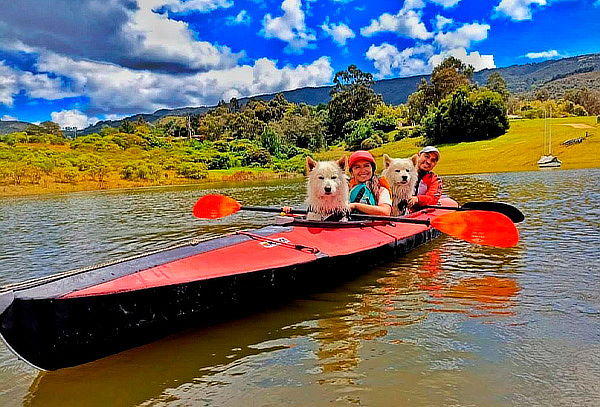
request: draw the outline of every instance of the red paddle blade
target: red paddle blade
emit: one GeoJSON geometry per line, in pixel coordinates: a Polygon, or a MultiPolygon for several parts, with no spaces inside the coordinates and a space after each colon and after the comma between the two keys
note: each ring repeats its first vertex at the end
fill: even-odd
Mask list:
{"type": "Polygon", "coordinates": [[[452,212],[438,216],[431,220],[431,225],[435,228],[444,233],[469,242],[482,245],[498,247],[513,247],[519,242],[519,233],[511,219],[503,214],[496,212],[471,210],[467,211],[452,212]]]}
{"type": "Polygon", "coordinates": [[[240,210],[241,206],[237,201],[232,198],[223,195],[213,194],[209,194],[201,197],[196,203],[193,208],[193,215],[196,217],[206,219],[215,219],[228,216],[240,210]]]}

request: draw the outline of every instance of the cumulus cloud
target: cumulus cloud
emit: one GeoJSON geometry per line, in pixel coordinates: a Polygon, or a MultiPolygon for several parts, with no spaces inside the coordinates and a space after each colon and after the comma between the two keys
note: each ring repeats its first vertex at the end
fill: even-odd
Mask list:
{"type": "Polygon", "coordinates": [[[228,8],[233,6],[233,1],[227,0],[189,0],[185,1],[175,0],[163,0],[163,7],[177,13],[190,12],[195,12],[206,13],[214,10],[218,8],[228,8]]]}
{"type": "Polygon", "coordinates": [[[437,15],[436,17],[435,24],[438,31],[441,31],[445,26],[450,25],[453,23],[453,19],[450,19],[440,15],[437,15]]]}
{"type": "Polygon", "coordinates": [[[547,5],[547,0],[501,0],[499,4],[495,8],[497,15],[510,17],[513,20],[519,21],[532,19],[532,8],[536,6],[543,6],[547,5]]]}
{"type": "Polygon", "coordinates": [[[66,89],[60,79],[51,77],[47,74],[43,73],[34,73],[26,71],[20,71],[5,65],[1,60],[0,63],[0,103],[9,107],[13,105],[13,99],[20,91],[24,91],[30,98],[40,98],[50,100],[56,100],[77,95],[66,89]]]}
{"type": "Polygon", "coordinates": [[[317,86],[329,83],[333,74],[333,69],[328,57],[322,57],[310,63],[294,66],[277,67],[275,62],[266,58],[261,58],[252,65],[238,66],[223,70],[183,75],[174,75],[129,69],[114,65],[89,61],[77,61],[55,54],[47,54],[42,57],[38,64],[41,69],[55,72],[69,79],[73,91],[86,95],[90,100],[87,114],[94,115],[111,113],[126,114],[154,111],[163,108],[186,106],[214,105],[221,99],[228,100],[233,96],[238,97],[269,93],[309,86],[317,86]]]}
{"type": "Polygon", "coordinates": [[[352,29],[343,23],[337,24],[337,25],[333,23],[329,24],[326,20],[321,26],[321,27],[325,33],[333,38],[334,42],[341,46],[345,46],[347,40],[356,36],[352,29]]]}
{"type": "Polygon", "coordinates": [[[56,123],[60,125],[61,128],[70,127],[75,127],[78,129],[83,129],[98,122],[100,120],[96,117],[89,117],[84,113],[78,110],[74,109],[75,110],[65,110],[51,113],[51,120],[56,123]]]}
{"type": "Polygon", "coordinates": [[[552,58],[560,56],[560,54],[555,50],[546,50],[548,51],[536,52],[531,52],[526,54],[525,57],[529,58],[530,59],[539,59],[543,58],[545,59],[552,58]]]}
{"type": "Polygon", "coordinates": [[[475,51],[469,53],[463,48],[457,48],[442,52],[442,53],[434,55],[429,59],[429,63],[432,67],[440,64],[445,59],[452,56],[460,60],[464,63],[473,66],[476,72],[478,70],[496,68],[493,55],[481,55],[479,52],[475,51]]]}
{"type": "MultiPolygon", "coordinates": [[[[404,8],[394,15],[387,13],[382,14],[379,18],[371,20],[370,24],[360,30],[361,34],[366,37],[370,37],[381,32],[392,32],[399,36],[407,37],[422,40],[426,40],[431,38],[433,34],[427,31],[425,24],[421,20],[421,13],[411,9],[406,9],[406,3],[404,8]]],[[[415,7],[420,4],[412,1],[411,6],[415,7]]]]}
{"type": "MultiPolygon", "coordinates": [[[[182,2],[171,0],[108,0],[101,2],[94,0],[53,0],[51,7],[40,7],[38,0],[22,0],[4,4],[0,16],[0,36],[4,43],[19,42],[30,50],[48,51],[77,58],[111,63],[133,69],[153,70],[161,72],[195,72],[213,69],[226,69],[236,65],[244,53],[235,53],[229,47],[216,45],[197,39],[187,23],[170,19],[166,12],[160,13],[161,7],[173,7],[182,2]]],[[[229,3],[217,1],[187,1],[198,8],[204,6],[207,11],[210,5],[229,3]]]]}
{"type": "Polygon", "coordinates": [[[392,44],[384,43],[378,46],[371,45],[365,55],[368,59],[373,61],[375,68],[379,71],[374,77],[382,78],[397,74],[401,76],[409,76],[427,73],[431,70],[426,61],[433,53],[433,47],[429,45],[407,48],[400,51],[392,44]]]}
{"type": "Polygon", "coordinates": [[[445,8],[448,8],[453,7],[458,4],[461,0],[429,0],[433,3],[439,4],[445,8]]]}
{"type": "Polygon", "coordinates": [[[443,49],[464,48],[469,48],[472,41],[480,41],[486,39],[489,28],[490,30],[490,25],[486,24],[472,23],[474,24],[465,24],[454,32],[440,33],[436,34],[434,41],[443,49]]]}
{"type": "Polygon", "coordinates": [[[236,25],[249,25],[251,21],[251,17],[246,10],[242,10],[235,16],[230,16],[226,18],[226,24],[231,26],[236,25]]]}
{"type": "Polygon", "coordinates": [[[275,38],[288,43],[284,51],[290,53],[302,53],[305,48],[315,46],[311,43],[317,39],[312,31],[305,26],[305,15],[301,8],[302,4],[301,0],[284,0],[281,5],[284,15],[277,17],[272,17],[271,14],[266,14],[263,20],[263,28],[260,33],[266,38],[275,38]]]}

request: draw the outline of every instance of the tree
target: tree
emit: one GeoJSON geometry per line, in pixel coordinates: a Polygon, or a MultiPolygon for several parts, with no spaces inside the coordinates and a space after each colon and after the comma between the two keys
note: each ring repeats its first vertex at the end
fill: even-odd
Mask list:
{"type": "Polygon", "coordinates": [[[502,97],[505,102],[507,102],[511,93],[508,90],[506,82],[502,76],[499,72],[493,72],[488,78],[486,83],[486,87],[492,91],[499,93],[502,97]]]}
{"type": "Polygon", "coordinates": [[[433,69],[429,83],[423,78],[416,91],[408,97],[408,101],[409,117],[412,123],[419,123],[425,116],[431,106],[437,106],[442,100],[455,91],[460,88],[465,88],[469,89],[474,86],[471,80],[474,70],[471,65],[467,65],[455,57],[448,57],[433,69]]]}
{"type": "Polygon", "coordinates": [[[126,119],[124,119],[121,123],[119,127],[119,131],[123,133],[133,134],[135,131],[135,127],[133,123],[126,119]]]}
{"type": "Polygon", "coordinates": [[[571,101],[576,104],[582,106],[586,110],[588,114],[592,115],[596,115],[600,114],[600,91],[596,90],[592,90],[586,88],[582,89],[574,89],[566,91],[564,95],[564,99],[571,101]]]}
{"type": "Polygon", "coordinates": [[[344,125],[351,120],[358,120],[374,112],[376,106],[383,103],[382,97],[374,92],[371,88],[374,82],[371,74],[362,72],[354,65],[350,65],[347,70],[336,72],[334,79],[335,86],[330,93],[332,97],[328,105],[329,123],[329,130],[331,137],[331,141],[336,141],[344,138],[344,125]]]}
{"type": "Polygon", "coordinates": [[[461,88],[441,101],[437,107],[431,109],[422,122],[427,143],[434,144],[482,140],[494,138],[503,134],[508,130],[509,124],[506,112],[506,106],[500,94],[489,90],[470,91],[465,88],[461,88]]]}

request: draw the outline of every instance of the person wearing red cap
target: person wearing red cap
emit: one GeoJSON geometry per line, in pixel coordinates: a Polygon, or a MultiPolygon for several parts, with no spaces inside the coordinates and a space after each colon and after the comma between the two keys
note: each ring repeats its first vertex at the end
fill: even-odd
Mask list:
{"type": "Polygon", "coordinates": [[[440,158],[440,152],[435,146],[425,146],[418,154],[417,168],[418,170],[418,179],[415,191],[415,195],[408,199],[408,206],[413,211],[417,209],[421,206],[432,205],[437,205],[442,195],[442,181],[440,177],[432,171],[437,164],[440,158]]]}
{"type": "Polygon", "coordinates": [[[373,156],[368,151],[360,150],[353,153],[350,157],[348,163],[348,167],[351,175],[350,184],[350,209],[356,211],[371,215],[378,215],[389,216],[391,212],[392,204],[389,186],[385,180],[381,179],[375,175],[376,164],[373,156]]]}

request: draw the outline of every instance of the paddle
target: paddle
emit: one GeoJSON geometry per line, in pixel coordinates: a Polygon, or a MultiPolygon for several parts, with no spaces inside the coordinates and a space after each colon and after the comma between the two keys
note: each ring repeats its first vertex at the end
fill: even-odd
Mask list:
{"type": "Polygon", "coordinates": [[[435,206],[423,206],[423,208],[429,208],[451,210],[461,211],[468,210],[475,210],[496,212],[501,213],[510,218],[513,222],[518,223],[524,221],[524,214],[517,208],[508,204],[497,202],[468,202],[459,207],[435,206]]]}
{"type": "MultiPolygon", "coordinates": [[[[441,232],[462,240],[477,244],[499,247],[513,247],[518,243],[519,237],[518,231],[511,219],[501,213],[475,210],[453,212],[437,216],[430,220],[357,214],[351,216],[358,219],[390,221],[400,223],[408,223],[430,225],[441,232]]],[[[232,198],[222,195],[211,194],[201,197],[194,206],[193,213],[195,217],[207,219],[216,219],[231,215],[241,210],[268,212],[281,212],[281,208],[244,206],[232,198]]],[[[307,210],[294,210],[290,213],[305,214],[307,210]]]]}

